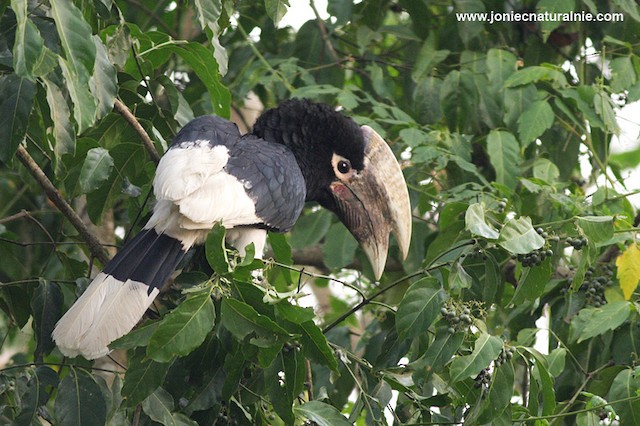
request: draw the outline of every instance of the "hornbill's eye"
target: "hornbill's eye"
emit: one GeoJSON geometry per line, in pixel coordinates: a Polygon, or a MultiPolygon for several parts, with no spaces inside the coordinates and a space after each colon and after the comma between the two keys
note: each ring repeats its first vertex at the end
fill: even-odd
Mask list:
{"type": "Polygon", "coordinates": [[[351,166],[349,162],[345,160],[342,160],[338,162],[337,166],[337,170],[342,174],[346,174],[351,170],[351,166]]]}

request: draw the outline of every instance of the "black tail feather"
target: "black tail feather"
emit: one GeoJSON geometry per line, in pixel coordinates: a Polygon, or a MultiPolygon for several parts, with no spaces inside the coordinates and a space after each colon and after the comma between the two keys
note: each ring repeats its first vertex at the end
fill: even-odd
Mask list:
{"type": "Polygon", "coordinates": [[[159,234],[153,229],[144,229],[122,248],[110,262],[104,267],[103,272],[107,273],[120,281],[124,282],[129,279],[149,285],[149,293],[155,288],[160,288],[177,266],[186,253],[183,249],[181,242],[164,234],[159,234]]]}

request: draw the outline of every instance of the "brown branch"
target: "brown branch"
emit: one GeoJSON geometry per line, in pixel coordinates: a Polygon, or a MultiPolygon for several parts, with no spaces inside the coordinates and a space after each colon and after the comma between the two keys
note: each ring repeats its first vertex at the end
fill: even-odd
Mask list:
{"type": "Polygon", "coordinates": [[[21,162],[43,189],[50,200],[71,223],[79,233],[81,237],[87,243],[90,253],[105,265],[109,260],[109,256],[95,236],[91,233],[78,215],[62,196],[39,166],[22,145],[17,150],[16,155],[21,162]]]}
{"type": "Polygon", "coordinates": [[[313,11],[323,40],[327,48],[335,63],[336,64],[340,64],[340,60],[331,42],[325,23],[320,16],[315,4],[315,0],[310,0],[310,6],[313,11]]]}
{"type": "Polygon", "coordinates": [[[146,149],[153,161],[157,164],[160,160],[160,156],[155,147],[153,142],[143,127],[128,107],[123,102],[116,98],[114,105],[114,107],[133,128],[138,133],[146,149]]]}

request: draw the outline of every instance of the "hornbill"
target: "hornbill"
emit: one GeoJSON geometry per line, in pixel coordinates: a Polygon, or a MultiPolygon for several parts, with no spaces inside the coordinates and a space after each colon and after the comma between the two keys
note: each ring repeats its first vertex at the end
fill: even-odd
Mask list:
{"type": "Polygon", "coordinates": [[[56,325],[52,336],[63,355],[93,359],[107,354],[111,342],[129,332],[139,321],[190,247],[203,243],[214,224],[221,223],[226,229],[226,240],[243,254],[246,246],[253,242],[257,257],[262,255],[268,230],[285,232],[291,229],[302,211],[305,201],[315,201],[336,214],[358,241],[370,260],[376,279],[382,275],[387,256],[389,233],[394,233],[403,257],[407,255],[411,232],[411,212],[407,188],[399,165],[385,141],[371,127],[361,126],[327,105],[293,98],[264,113],[257,120],[251,134],[241,135],[235,124],[216,116],[209,115],[196,118],[183,127],[159,162],[153,183],[156,200],[152,215],[142,231],[120,249],[56,325]]]}

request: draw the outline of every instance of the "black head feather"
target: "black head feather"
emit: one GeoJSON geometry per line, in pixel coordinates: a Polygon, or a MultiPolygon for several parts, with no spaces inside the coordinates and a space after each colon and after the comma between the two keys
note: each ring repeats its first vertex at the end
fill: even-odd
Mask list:
{"type": "Polygon", "coordinates": [[[282,103],[276,108],[267,111],[259,117],[253,129],[253,134],[267,141],[283,144],[293,152],[304,176],[307,188],[307,200],[319,201],[323,204],[334,201],[327,199],[326,190],[335,177],[331,164],[331,159],[334,153],[349,160],[353,168],[361,171],[364,167],[364,153],[366,144],[360,127],[351,119],[325,104],[315,103],[305,99],[291,99],[282,103]]]}

